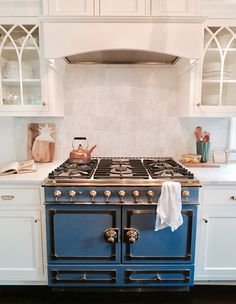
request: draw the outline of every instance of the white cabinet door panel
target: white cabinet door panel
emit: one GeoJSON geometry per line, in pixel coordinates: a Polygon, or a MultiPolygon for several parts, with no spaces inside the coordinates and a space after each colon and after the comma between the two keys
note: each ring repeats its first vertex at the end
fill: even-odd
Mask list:
{"type": "Polygon", "coordinates": [[[177,0],[179,1],[173,0],[151,0],[151,15],[155,16],[156,15],[162,15],[177,16],[181,15],[182,16],[191,15],[195,15],[196,13],[196,6],[197,0],[177,0]]]}
{"type": "Polygon", "coordinates": [[[0,255],[0,276],[1,284],[9,284],[10,281],[35,281],[42,280],[43,276],[42,246],[40,222],[40,211],[0,211],[0,242],[1,246],[0,255]]]}
{"type": "Polygon", "coordinates": [[[48,0],[49,7],[48,5],[49,11],[49,15],[94,15],[94,1],[92,0],[50,0],[49,2],[48,0]]]}
{"type": "Polygon", "coordinates": [[[105,16],[143,16],[145,15],[145,11],[146,1],[144,0],[118,0],[120,1],[114,0],[100,0],[99,4],[100,10],[100,15],[105,16]]]}
{"type": "Polygon", "coordinates": [[[235,253],[236,249],[236,237],[235,233],[236,229],[236,208],[229,206],[227,208],[221,207],[212,207],[202,207],[200,214],[197,231],[197,242],[196,263],[195,280],[236,280],[236,257],[235,253]]]}

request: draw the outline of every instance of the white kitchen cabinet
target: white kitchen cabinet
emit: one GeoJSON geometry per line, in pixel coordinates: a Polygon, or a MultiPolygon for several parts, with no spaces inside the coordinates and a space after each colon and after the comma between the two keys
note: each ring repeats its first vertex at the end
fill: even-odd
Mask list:
{"type": "Polygon", "coordinates": [[[132,16],[180,16],[199,16],[202,12],[202,0],[129,0],[56,0],[43,0],[44,11],[44,15],[53,16],[132,16]]]}
{"type": "Polygon", "coordinates": [[[46,278],[44,258],[45,254],[44,255],[45,248],[42,234],[46,232],[43,228],[44,219],[42,215],[44,211],[40,201],[40,188],[31,187],[24,185],[20,186],[16,186],[0,187],[0,241],[1,245],[0,256],[0,285],[43,285],[47,283],[46,278]]]}
{"type": "Polygon", "coordinates": [[[118,0],[120,1],[114,0],[99,0],[99,15],[104,16],[145,16],[146,4],[146,0],[118,0]]]}
{"type": "Polygon", "coordinates": [[[236,101],[235,97],[236,83],[236,26],[209,26],[204,29],[204,45],[202,58],[194,63],[196,64],[186,64],[187,68],[183,69],[179,72],[179,81],[180,105],[178,111],[180,116],[216,117],[232,117],[236,116],[236,101]]]}
{"type": "Polygon", "coordinates": [[[235,254],[236,246],[236,238],[235,234],[236,224],[236,192],[235,187],[217,186],[203,187],[203,192],[201,205],[199,208],[197,228],[196,255],[195,279],[196,283],[210,283],[228,281],[236,281],[236,258],[235,254]]]}
{"type": "Polygon", "coordinates": [[[40,47],[40,30],[38,24],[25,24],[18,23],[14,24],[1,24],[0,27],[0,116],[63,116],[63,106],[62,108],[63,93],[59,99],[56,99],[51,91],[57,91],[54,87],[56,83],[60,89],[62,82],[51,82],[48,75],[53,73],[57,73],[54,67],[52,68],[49,62],[44,60],[42,56],[42,51],[40,47]]]}
{"type": "Polygon", "coordinates": [[[94,15],[94,0],[49,0],[46,5],[47,5],[48,14],[51,15],[76,15],[83,16],[94,15]]]}
{"type": "Polygon", "coordinates": [[[177,0],[179,1],[173,0],[151,0],[151,15],[154,16],[192,16],[199,15],[201,12],[201,1],[199,0],[177,0]]]}

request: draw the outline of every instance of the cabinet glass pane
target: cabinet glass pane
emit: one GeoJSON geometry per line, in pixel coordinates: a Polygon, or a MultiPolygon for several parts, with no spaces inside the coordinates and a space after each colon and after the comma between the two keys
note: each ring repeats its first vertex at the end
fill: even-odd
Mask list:
{"type": "Polygon", "coordinates": [[[226,81],[223,85],[222,94],[222,105],[227,106],[235,106],[236,104],[236,83],[226,83],[226,81]]]}
{"type": "Polygon", "coordinates": [[[40,81],[23,81],[23,91],[24,101],[23,99],[24,104],[29,105],[39,105],[42,103],[41,94],[41,88],[40,81]]]}
{"type": "Polygon", "coordinates": [[[203,83],[202,90],[202,105],[211,106],[218,106],[220,101],[220,83],[203,83]]]}
{"type": "Polygon", "coordinates": [[[0,58],[1,70],[0,74],[1,78],[1,88],[2,94],[0,93],[3,105],[7,105],[11,104],[16,105],[41,105],[41,80],[40,66],[39,43],[39,28],[35,25],[0,25],[0,58]]]}

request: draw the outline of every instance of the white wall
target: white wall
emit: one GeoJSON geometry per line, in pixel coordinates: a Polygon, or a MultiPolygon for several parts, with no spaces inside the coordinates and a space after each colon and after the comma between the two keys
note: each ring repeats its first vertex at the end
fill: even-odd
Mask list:
{"type": "Polygon", "coordinates": [[[175,118],[175,108],[178,104],[177,95],[177,86],[174,68],[165,66],[154,66],[90,65],[67,65],[64,84],[65,94],[65,117],[48,119],[26,118],[0,118],[1,133],[0,142],[8,143],[2,149],[0,161],[16,157],[20,159],[26,159],[27,131],[27,122],[56,122],[56,139],[57,143],[55,159],[65,160],[71,148],[71,143],[74,136],[87,136],[90,145],[96,144],[99,146],[93,151],[93,156],[172,156],[178,159],[182,153],[195,153],[195,142],[193,133],[196,126],[200,125],[212,134],[212,148],[225,149],[227,145],[228,127],[229,122],[228,118],[220,119],[175,118]],[[6,141],[9,135],[10,141],[6,141]]]}

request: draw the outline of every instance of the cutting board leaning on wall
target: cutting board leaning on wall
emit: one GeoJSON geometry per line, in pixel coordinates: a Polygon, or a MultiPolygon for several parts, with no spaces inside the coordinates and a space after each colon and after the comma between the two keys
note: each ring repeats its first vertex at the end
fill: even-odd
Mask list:
{"type": "Polygon", "coordinates": [[[33,159],[37,162],[41,162],[41,163],[53,161],[55,149],[55,124],[53,123],[31,123],[29,124],[28,125],[28,136],[27,149],[28,159],[33,159]]]}

